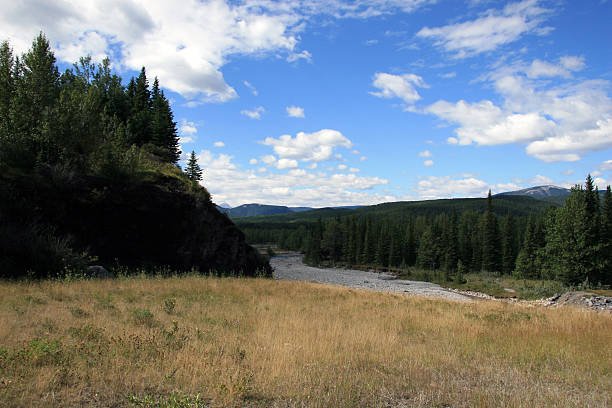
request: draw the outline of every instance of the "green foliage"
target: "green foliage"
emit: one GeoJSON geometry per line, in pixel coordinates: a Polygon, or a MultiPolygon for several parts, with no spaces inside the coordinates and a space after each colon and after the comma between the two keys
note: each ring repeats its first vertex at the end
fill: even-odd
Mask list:
{"type": "Polygon", "coordinates": [[[184,395],[180,393],[174,393],[167,397],[155,397],[148,395],[143,397],[139,397],[135,395],[128,396],[128,402],[130,403],[130,407],[135,408],[205,408],[209,406],[209,403],[202,398],[200,394],[192,395],[184,395]]]}
{"type": "Polygon", "coordinates": [[[148,328],[151,328],[159,326],[159,322],[155,318],[153,314],[147,309],[133,309],[131,313],[132,322],[136,325],[140,326],[144,326],[148,328]]]}
{"type": "Polygon", "coordinates": [[[189,179],[194,182],[198,182],[202,180],[202,171],[197,161],[197,158],[194,151],[192,151],[187,162],[187,166],[185,171],[189,179]]]}

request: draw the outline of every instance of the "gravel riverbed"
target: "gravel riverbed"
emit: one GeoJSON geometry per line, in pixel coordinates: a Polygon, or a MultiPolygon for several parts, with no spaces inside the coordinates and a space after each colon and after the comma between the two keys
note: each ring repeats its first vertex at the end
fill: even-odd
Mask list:
{"type": "Polygon", "coordinates": [[[278,280],[303,281],[313,282],[344,286],[354,288],[380,291],[446,299],[458,301],[473,301],[469,297],[447,290],[436,284],[427,282],[394,279],[394,275],[366,271],[331,268],[317,268],[304,265],[302,261],[302,255],[297,253],[285,253],[274,256],[269,263],[274,269],[274,278],[278,280]]]}

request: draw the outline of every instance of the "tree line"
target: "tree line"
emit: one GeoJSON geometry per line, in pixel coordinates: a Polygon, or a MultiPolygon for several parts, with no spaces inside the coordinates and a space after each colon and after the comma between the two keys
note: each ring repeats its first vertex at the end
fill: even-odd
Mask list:
{"type": "Polygon", "coordinates": [[[0,164],[6,167],[28,169],[60,165],[81,173],[120,177],[134,166],[141,148],[163,162],[176,164],[180,157],[177,129],[169,103],[156,77],[150,87],[144,66],[137,77],[132,77],[126,87],[122,83],[122,78],[111,72],[111,61],[107,58],[98,64],[93,63],[91,57],[83,57],[69,69],[59,72],[54,55],[44,34],[40,33],[28,51],[20,57],[16,56],[6,40],[0,46],[0,164]]]}
{"type": "Polygon", "coordinates": [[[289,229],[276,225],[268,229],[247,229],[247,236],[251,242],[276,242],[281,248],[304,251],[304,261],[312,265],[339,264],[354,267],[383,268],[387,269],[416,267],[426,270],[441,271],[450,279],[460,279],[463,273],[486,271],[528,279],[542,279],[557,280],[569,285],[587,282],[593,284],[612,284],[612,198],[609,185],[602,201],[590,175],[583,186],[573,186],[564,207],[551,206],[542,212],[528,216],[498,215],[495,211],[495,201],[489,193],[486,210],[482,212],[467,210],[460,212],[454,210],[436,215],[387,214],[366,214],[319,219],[312,226],[289,229]]]}

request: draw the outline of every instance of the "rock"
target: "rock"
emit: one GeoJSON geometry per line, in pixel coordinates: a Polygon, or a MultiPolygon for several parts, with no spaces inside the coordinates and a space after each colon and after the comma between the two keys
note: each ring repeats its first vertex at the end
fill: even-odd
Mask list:
{"type": "Polygon", "coordinates": [[[87,272],[90,277],[101,279],[113,279],[115,278],[113,274],[107,270],[102,266],[98,265],[94,265],[87,268],[87,272]]]}

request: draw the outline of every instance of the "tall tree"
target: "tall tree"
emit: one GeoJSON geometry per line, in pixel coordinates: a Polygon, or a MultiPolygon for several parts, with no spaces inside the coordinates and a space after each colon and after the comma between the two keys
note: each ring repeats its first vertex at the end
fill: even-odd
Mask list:
{"type": "Polygon", "coordinates": [[[602,277],[602,282],[606,284],[612,284],[612,194],[610,185],[608,184],[604,197],[602,212],[602,232],[601,236],[602,248],[602,253],[604,261],[602,277]]]}
{"type": "Polygon", "coordinates": [[[185,171],[189,179],[195,182],[198,182],[202,180],[202,172],[201,168],[198,163],[197,158],[194,151],[192,151],[187,162],[187,166],[185,171]]]}
{"type": "Polygon", "coordinates": [[[515,266],[515,252],[514,235],[515,237],[514,228],[515,230],[514,219],[511,213],[505,217],[503,229],[502,254],[502,272],[505,274],[511,274],[515,266]]]}
{"type": "Polygon", "coordinates": [[[0,137],[6,137],[11,127],[10,122],[11,108],[15,92],[15,82],[16,78],[14,78],[15,62],[12,50],[7,41],[3,41],[0,45],[0,137]]]}
{"type": "Polygon", "coordinates": [[[492,200],[491,191],[489,189],[487,201],[487,210],[483,217],[481,225],[482,225],[482,269],[486,271],[500,271],[500,251],[499,230],[497,218],[492,208],[492,200]]]}
{"type": "Polygon", "coordinates": [[[160,154],[163,159],[171,163],[177,163],[180,157],[179,140],[176,124],[174,121],[173,114],[168,101],[159,87],[159,83],[157,78],[155,78],[151,96],[152,100],[151,123],[150,127],[152,133],[151,137],[153,144],[161,149],[160,154]]]}

